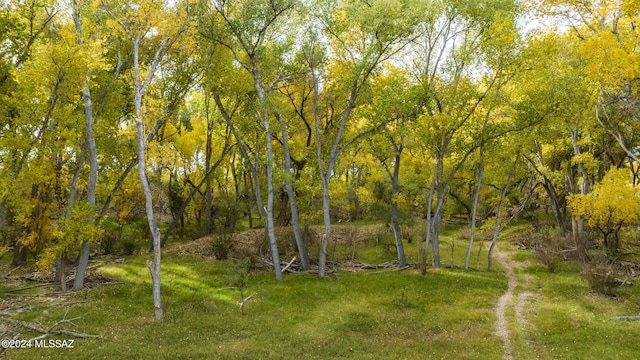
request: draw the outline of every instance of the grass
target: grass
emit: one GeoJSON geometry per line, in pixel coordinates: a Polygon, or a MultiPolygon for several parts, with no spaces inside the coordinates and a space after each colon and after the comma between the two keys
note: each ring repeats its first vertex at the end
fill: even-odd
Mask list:
{"type": "MultiPolygon", "coordinates": [[[[221,262],[166,252],[163,261],[163,300],[166,316],[161,322],[153,317],[150,280],[145,263],[150,254],[128,257],[124,263],[101,266],[101,273],[124,283],[85,290],[63,297],[64,301],[81,302],[73,306],[51,307],[46,302],[33,300],[33,308],[14,317],[48,326],[61,319],[68,310],[67,318],[80,316],[73,331],[102,335],[103,339],[76,339],[73,349],[25,349],[8,351],[9,359],[101,359],[342,359],[502,359],[502,342],[494,333],[496,317],[494,311],[497,300],[507,289],[506,278],[499,264],[494,261],[496,271],[486,272],[486,252],[489,245],[484,243],[478,270],[465,271],[458,268],[430,269],[425,277],[413,270],[371,274],[366,272],[354,273],[340,271],[324,280],[312,275],[287,275],[283,283],[275,283],[272,273],[249,271],[243,296],[254,295],[246,304],[242,315],[239,308],[240,292],[232,286],[238,265],[231,261],[221,262]]],[[[535,252],[511,249],[502,241],[500,249],[509,251],[513,260],[520,265],[515,273],[520,281],[514,296],[528,290],[532,294],[523,308],[526,322],[522,327],[512,309],[507,313],[512,335],[512,353],[516,359],[635,359],[640,351],[640,323],[610,320],[612,316],[640,314],[640,292],[636,286],[622,288],[617,299],[594,295],[579,275],[579,269],[570,262],[561,263],[553,274],[535,263],[535,252]]],[[[395,254],[383,251],[379,242],[355,242],[335,250],[337,254],[354,254],[365,262],[378,263],[395,259],[395,254]]],[[[441,257],[444,263],[462,266],[466,251],[466,240],[457,238],[455,229],[441,235],[441,257]],[[455,251],[451,261],[451,243],[455,251]]],[[[405,245],[409,261],[416,261],[420,247],[415,243],[405,245]]],[[[476,243],[471,264],[475,268],[478,247],[476,243]]],[[[24,330],[23,339],[40,335],[24,330]]]]}
{"type": "MultiPolygon", "coordinates": [[[[460,359],[500,359],[500,341],[493,334],[493,302],[505,289],[504,277],[495,273],[471,273],[460,271],[437,270],[424,277],[413,271],[383,273],[372,275],[364,273],[340,273],[323,281],[312,275],[288,276],[284,283],[274,283],[271,274],[258,272],[250,273],[245,294],[255,294],[245,307],[245,316],[241,315],[237,304],[240,292],[228,287],[228,264],[189,257],[165,257],[163,279],[164,303],[167,315],[163,321],[155,321],[151,307],[150,283],[144,264],[144,256],[128,258],[124,264],[110,265],[102,268],[103,274],[122,280],[126,284],[101,287],[72,295],[86,303],[71,307],[68,317],[80,316],[77,331],[104,335],[104,339],[77,339],[75,349],[28,349],[11,351],[12,359],[59,358],[64,352],[76,359],[112,358],[165,359],[219,358],[228,359],[334,359],[338,358],[361,359],[412,359],[439,358],[443,354],[453,354],[460,359]]],[[[53,309],[44,313],[42,308],[35,308],[30,313],[21,315],[19,319],[50,324],[63,317],[66,308],[53,309]]]]}

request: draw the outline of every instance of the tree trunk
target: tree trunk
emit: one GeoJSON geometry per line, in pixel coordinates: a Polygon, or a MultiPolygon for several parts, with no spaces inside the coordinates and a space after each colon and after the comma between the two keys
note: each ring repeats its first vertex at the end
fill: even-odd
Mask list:
{"type": "MultiPolygon", "coordinates": [[[[86,73],[87,78],[84,82],[84,88],[82,91],[82,95],[84,106],[86,134],[86,140],[89,154],[90,170],[89,180],[87,186],[87,199],[89,204],[92,208],[92,212],[87,219],[88,224],[93,224],[94,220],[93,209],[96,205],[96,192],[98,165],[97,158],[97,150],[93,128],[93,111],[91,95],[88,79],[90,79],[91,73],[86,73]]],[[[84,285],[84,278],[89,259],[90,245],[89,241],[85,239],[82,243],[73,290],[78,290],[82,289],[84,285]]],[[[78,38],[77,43],[82,46],[82,25],[79,6],[74,0],[73,9],[74,7],[73,16],[74,22],[78,38]]]]}
{"type": "Polygon", "coordinates": [[[138,141],[138,169],[140,181],[142,186],[145,198],[145,209],[149,227],[152,237],[153,250],[154,254],[154,259],[153,263],[148,262],[147,265],[151,275],[152,279],[154,310],[156,319],[163,319],[163,311],[160,294],[161,272],[161,268],[160,264],[161,260],[160,232],[158,227],[155,222],[151,190],[148,181],[145,170],[145,154],[144,127],[141,117],[141,97],[137,91],[136,98],[137,129],[138,141]]]}
{"type": "Polygon", "coordinates": [[[436,176],[436,193],[437,195],[435,212],[433,216],[432,231],[433,231],[432,246],[432,266],[436,268],[440,267],[439,240],[439,236],[442,219],[442,209],[444,202],[445,194],[447,186],[442,180],[444,173],[444,154],[439,153],[437,157],[436,168],[436,172],[434,176],[436,176]]]}
{"type": "Polygon", "coordinates": [[[291,212],[291,219],[294,235],[300,258],[301,264],[304,270],[309,270],[310,266],[307,249],[300,230],[299,218],[298,213],[296,196],[290,179],[291,163],[286,123],[280,114],[276,114],[276,116],[279,121],[281,126],[283,147],[284,151],[285,175],[284,177],[286,190],[288,195],[291,212]]]}
{"type": "Polygon", "coordinates": [[[326,271],[327,249],[329,241],[331,237],[331,230],[330,207],[329,186],[329,182],[326,176],[322,176],[322,186],[323,194],[322,198],[323,202],[323,211],[324,233],[321,240],[321,244],[318,261],[318,274],[321,278],[326,275],[326,271]]]}
{"type": "Polygon", "coordinates": [[[54,280],[58,282],[60,286],[62,292],[67,292],[66,275],[66,258],[63,254],[59,254],[56,260],[56,265],[55,276],[54,280]]]}
{"type": "Polygon", "coordinates": [[[474,239],[476,224],[477,207],[478,205],[482,182],[484,171],[484,166],[482,156],[482,152],[480,162],[478,165],[477,182],[476,192],[475,192],[471,215],[471,222],[470,237],[467,251],[465,260],[464,269],[468,270],[474,239]]]}
{"type": "Polygon", "coordinates": [[[402,144],[400,147],[396,147],[396,153],[394,161],[394,167],[392,179],[392,189],[391,220],[391,225],[394,235],[399,264],[402,267],[406,266],[406,258],[404,250],[400,226],[398,220],[398,209],[397,196],[399,189],[399,176],[400,164],[402,148],[402,144]]]}
{"type": "MultiPolygon", "coordinates": [[[[137,144],[138,172],[145,199],[145,210],[152,239],[154,258],[153,263],[147,261],[147,265],[152,279],[152,291],[154,307],[154,311],[156,319],[162,319],[164,314],[161,302],[161,246],[160,231],[155,222],[152,194],[146,172],[144,127],[143,118],[142,100],[145,89],[144,83],[140,77],[138,55],[141,37],[138,34],[133,41],[133,63],[135,75],[135,92],[134,107],[136,120],[137,136],[137,144]]],[[[153,75],[153,71],[147,77],[148,80],[153,75]]]]}
{"type": "Polygon", "coordinates": [[[0,200],[0,236],[2,236],[2,232],[4,228],[5,222],[6,211],[7,211],[6,203],[3,199],[1,202],[0,200]]]}
{"type": "MultiPolygon", "coordinates": [[[[584,223],[583,219],[572,214],[571,216],[572,226],[572,237],[578,251],[580,258],[585,259],[587,256],[587,252],[584,233],[584,223]]],[[[583,163],[579,163],[578,168],[582,176],[582,182],[580,188],[580,193],[585,196],[590,190],[589,177],[583,163]]],[[[567,122],[567,126],[571,135],[572,143],[574,151],[574,155],[580,155],[581,151],[578,142],[578,130],[571,127],[567,122]]]]}
{"type": "Polygon", "coordinates": [[[21,241],[18,240],[14,242],[13,248],[14,246],[13,255],[12,266],[19,266],[25,264],[27,260],[28,254],[28,247],[24,245],[21,241]]]}
{"type": "Polygon", "coordinates": [[[253,220],[252,207],[251,202],[247,199],[249,199],[249,195],[253,193],[253,191],[249,191],[249,189],[246,170],[245,172],[244,170],[243,173],[244,193],[246,197],[245,200],[247,208],[247,215],[249,227],[249,229],[253,229],[253,220]]]}
{"type": "MultiPolygon", "coordinates": [[[[492,240],[490,247],[488,251],[488,270],[491,271],[492,269],[492,254],[497,242],[498,234],[499,236],[500,227],[501,213],[505,198],[506,198],[507,190],[510,185],[511,180],[513,176],[513,172],[511,172],[508,177],[507,182],[505,186],[502,191],[501,197],[498,205],[496,217],[496,222],[493,235],[492,240]]],[[[514,168],[516,163],[514,160],[514,168]]]]}
{"type": "Polygon", "coordinates": [[[426,219],[427,217],[426,226],[425,245],[424,249],[422,253],[421,270],[422,275],[426,275],[426,266],[429,248],[432,236],[432,204],[434,188],[435,188],[436,179],[435,174],[429,189],[429,193],[427,203],[427,212],[426,219]]]}
{"type": "MultiPolygon", "coordinates": [[[[211,234],[212,228],[211,224],[212,222],[212,196],[213,198],[211,179],[207,175],[205,183],[205,211],[204,232],[205,236],[211,234]]],[[[205,109],[207,121],[207,132],[205,156],[205,172],[208,173],[211,167],[212,145],[212,123],[209,117],[209,99],[208,95],[205,99],[205,109]]]]}
{"type": "Polygon", "coordinates": [[[254,84],[261,107],[261,120],[265,131],[265,135],[267,155],[266,173],[267,187],[267,206],[265,210],[267,220],[266,227],[274,268],[275,275],[278,282],[283,280],[280,264],[278,247],[275,234],[273,211],[274,200],[273,167],[274,161],[272,145],[272,137],[268,112],[266,104],[265,94],[258,75],[258,67],[253,58],[253,63],[252,76],[253,74],[254,84]]]}
{"type": "Polygon", "coordinates": [[[543,187],[546,191],[550,199],[556,222],[560,230],[561,234],[566,234],[566,229],[564,208],[562,204],[555,188],[550,179],[546,178],[542,182],[543,187]]]}

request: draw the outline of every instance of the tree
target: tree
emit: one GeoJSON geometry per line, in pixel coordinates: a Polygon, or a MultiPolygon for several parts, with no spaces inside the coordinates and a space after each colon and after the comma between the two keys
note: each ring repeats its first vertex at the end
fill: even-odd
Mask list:
{"type": "MultiPolygon", "coordinates": [[[[282,281],[278,248],[275,236],[273,210],[274,199],[273,168],[274,164],[273,137],[271,127],[272,109],[270,95],[281,80],[281,71],[276,64],[280,59],[269,59],[270,56],[279,57],[283,56],[284,51],[278,47],[287,47],[287,42],[278,42],[270,38],[277,39],[278,35],[282,32],[286,15],[293,9],[296,3],[290,0],[263,1],[216,3],[212,4],[212,9],[216,16],[212,20],[213,33],[210,39],[229,50],[233,55],[233,60],[243,68],[252,78],[254,95],[258,101],[256,112],[265,134],[266,161],[267,202],[266,207],[259,208],[259,212],[264,215],[266,221],[265,228],[269,242],[276,280],[282,281]]],[[[229,119],[228,112],[221,109],[225,118],[229,119]]],[[[219,108],[223,102],[217,101],[219,108]]],[[[253,179],[258,182],[257,176],[253,179]]]]}
{"type": "Polygon", "coordinates": [[[405,75],[392,68],[388,68],[389,76],[382,76],[373,84],[378,93],[374,93],[373,106],[367,107],[369,111],[365,110],[363,115],[369,117],[372,123],[381,122],[386,125],[367,139],[371,150],[382,165],[391,183],[391,192],[390,223],[394,236],[399,265],[402,267],[406,266],[406,259],[399,218],[400,178],[401,165],[403,158],[403,153],[406,147],[406,134],[410,126],[410,122],[417,117],[417,112],[410,98],[411,92],[404,84],[409,82],[405,75]]]}
{"type": "MultiPolygon", "coordinates": [[[[6,224],[12,196],[20,192],[13,189],[27,161],[29,155],[40,140],[42,132],[35,129],[47,129],[49,121],[40,122],[39,126],[26,123],[25,108],[27,104],[20,96],[23,92],[23,87],[16,81],[15,76],[25,69],[25,63],[32,57],[34,47],[38,46],[49,26],[59,11],[51,1],[33,0],[15,3],[3,2],[0,6],[0,40],[2,44],[0,48],[0,116],[4,119],[3,124],[0,128],[0,148],[8,150],[0,155],[0,179],[2,187],[5,191],[0,193],[0,234],[3,232],[6,224]],[[32,131],[37,131],[35,137],[32,131]]],[[[14,247],[14,265],[26,259],[26,248],[17,243],[14,247]]],[[[47,104],[53,105],[51,101],[47,104]]]]}
{"type": "MultiPolygon", "coordinates": [[[[147,118],[143,108],[144,95],[151,84],[162,61],[171,48],[186,30],[189,23],[189,9],[188,4],[183,8],[175,8],[177,14],[171,14],[170,9],[163,8],[161,4],[150,1],[139,4],[126,4],[118,8],[107,6],[107,10],[123,31],[123,35],[131,41],[133,49],[132,62],[134,93],[134,116],[137,132],[137,159],[139,176],[145,197],[145,208],[148,223],[153,242],[154,260],[147,263],[153,281],[153,298],[155,315],[157,319],[161,319],[164,314],[161,302],[160,292],[161,276],[161,247],[160,230],[155,220],[152,195],[146,172],[145,152],[146,138],[144,129],[147,118]],[[143,64],[140,57],[141,47],[144,41],[148,41],[150,33],[160,39],[148,64],[143,64]]],[[[157,131],[157,123],[152,131],[157,131]]]]}
{"type": "Polygon", "coordinates": [[[633,185],[629,179],[630,175],[628,169],[610,169],[600,183],[594,185],[591,194],[572,194],[568,197],[568,201],[575,215],[582,217],[586,220],[588,225],[596,229],[602,234],[604,245],[609,255],[617,255],[620,245],[619,232],[623,227],[640,223],[640,189],[633,185]]]}
{"type": "Polygon", "coordinates": [[[638,49],[640,43],[636,24],[640,16],[640,8],[636,0],[608,0],[599,2],[568,0],[547,0],[540,4],[545,7],[547,12],[564,22],[581,42],[580,49],[587,61],[586,66],[587,77],[592,81],[589,88],[597,98],[596,109],[596,119],[600,124],[616,141],[629,157],[638,162],[638,139],[633,135],[638,133],[640,122],[640,60],[638,49]]]}
{"type": "MultiPolygon", "coordinates": [[[[87,186],[87,200],[90,207],[95,209],[96,203],[96,188],[98,169],[97,150],[93,122],[93,107],[89,80],[91,77],[91,71],[87,70],[82,90],[82,98],[84,106],[84,111],[86,135],[85,141],[89,157],[90,171],[89,180],[87,186]]],[[[89,256],[90,244],[89,240],[83,240],[74,285],[74,290],[80,290],[83,286],[84,278],[89,256]]],[[[83,31],[83,24],[81,14],[81,4],[75,0],[72,3],[72,16],[75,27],[77,39],[76,42],[78,46],[82,47],[85,41],[83,31]]],[[[91,212],[87,220],[88,225],[93,225],[94,221],[94,216],[91,212]]],[[[61,264],[65,259],[60,259],[61,264]]]]}
{"type": "Polygon", "coordinates": [[[325,61],[317,47],[317,40],[320,36],[311,34],[312,39],[307,56],[309,71],[313,79],[313,108],[318,164],[323,193],[322,202],[324,228],[319,255],[319,276],[324,277],[326,273],[327,246],[331,239],[331,226],[329,186],[338,158],[349,145],[366,133],[361,133],[344,140],[345,131],[361,93],[365,92],[371,79],[380,66],[396,54],[412,41],[418,20],[422,10],[422,2],[377,0],[364,3],[341,1],[326,1],[320,2],[316,15],[328,40],[335,58],[328,59],[330,72],[326,73],[322,66],[325,61]],[[335,116],[337,121],[331,133],[325,135],[321,132],[323,120],[332,125],[335,116]],[[330,98],[332,92],[341,97],[334,102],[322,103],[330,98]],[[340,81],[326,81],[334,77],[340,81]],[[327,152],[325,143],[331,144],[327,152]],[[340,108],[336,115],[335,108],[340,108]]]}
{"type": "MultiPolygon", "coordinates": [[[[420,104],[424,110],[418,119],[421,134],[425,141],[425,145],[435,160],[435,171],[429,189],[425,249],[422,256],[424,273],[429,244],[432,248],[432,266],[440,267],[439,236],[446,193],[453,178],[469,156],[486,141],[485,127],[489,106],[483,106],[492,95],[512,79],[518,54],[518,38],[514,20],[517,8],[513,2],[505,1],[483,7],[481,2],[470,3],[444,2],[444,6],[431,8],[423,27],[422,38],[417,42],[421,45],[414,69],[416,79],[422,87],[422,98],[420,104]],[[445,161],[452,153],[454,161],[448,167],[445,161]],[[435,192],[435,208],[432,212],[431,204],[435,192]],[[465,141],[471,135],[472,142],[465,141]]],[[[499,132],[488,137],[499,137],[499,132]]]]}

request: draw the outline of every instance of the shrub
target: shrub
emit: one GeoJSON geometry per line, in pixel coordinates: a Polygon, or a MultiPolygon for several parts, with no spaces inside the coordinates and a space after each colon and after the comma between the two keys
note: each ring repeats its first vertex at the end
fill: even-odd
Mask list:
{"type": "Polygon", "coordinates": [[[122,251],[123,255],[133,255],[139,252],[140,248],[136,241],[130,238],[124,238],[121,243],[122,251]]]}
{"type": "Polygon", "coordinates": [[[225,234],[218,236],[214,237],[211,242],[211,249],[214,256],[219,260],[223,260],[228,259],[231,252],[233,250],[234,244],[233,236],[229,234],[225,234]]]}
{"type": "Polygon", "coordinates": [[[584,279],[588,282],[592,290],[600,294],[608,296],[615,296],[614,289],[621,285],[618,279],[622,273],[620,269],[616,264],[616,262],[611,260],[605,256],[600,256],[598,257],[594,257],[589,261],[583,263],[583,268],[581,274],[584,279]]]}
{"type": "Polygon", "coordinates": [[[552,228],[546,227],[533,234],[534,249],[536,250],[538,261],[546,267],[548,271],[552,273],[556,271],[557,267],[562,261],[561,253],[565,244],[565,239],[559,232],[559,230],[552,228]]]}

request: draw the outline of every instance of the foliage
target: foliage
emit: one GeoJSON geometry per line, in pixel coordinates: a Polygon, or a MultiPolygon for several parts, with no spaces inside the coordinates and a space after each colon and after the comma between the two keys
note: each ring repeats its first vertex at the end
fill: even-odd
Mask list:
{"type": "Polygon", "coordinates": [[[623,226],[633,225],[640,222],[640,192],[639,188],[631,184],[629,171],[625,169],[613,169],[608,171],[600,183],[594,185],[591,193],[584,195],[580,194],[570,195],[568,201],[575,214],[584,218],[590,226],[596,228],[603,236],[604,245],[611,254],[615,254],[619,248],[619,233],[623,226]]]}
{"type": "Polygon", "coordinates": [[[228,259],[230,254],[234,247],[234,238],[230,235],[227,234],[223,235],[214,237],[211,242],[212,252],[216,259],[220,260],[224,260],[228,259]]]}

